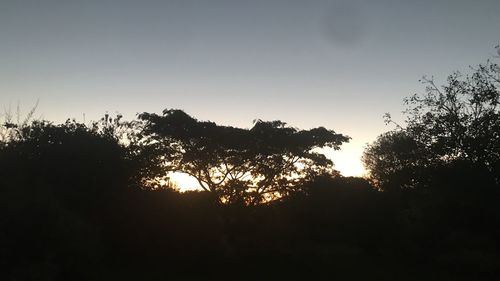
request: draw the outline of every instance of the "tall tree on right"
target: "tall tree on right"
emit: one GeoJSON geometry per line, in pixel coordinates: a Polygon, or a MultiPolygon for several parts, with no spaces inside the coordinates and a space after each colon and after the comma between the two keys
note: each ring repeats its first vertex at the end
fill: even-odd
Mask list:
{"type": "MultiPolygon", "coordinates": [[[[500,178],[500,113],[499,109],[500,95],[500,65],[490,60],[485,63],[472,68],[472,73],[465,75],[457,71],[449,76],[445,85],[437,86],[432,78],[425,77],[421,80],[426,86],[424,93],[411,96],[404,100],[406,108],[403,112],[406,117],[405,124],[392,131],[383,134],[373,143],[367,146],[364,153],[363,161],[372,179],[379,187],[384,188],[389,186],[414,187],[425,184],[429,170],[460,163],[487,171],[497,182],[500,178]]],[[[387,113],[386,122],[395,123],[387,113]]]]}

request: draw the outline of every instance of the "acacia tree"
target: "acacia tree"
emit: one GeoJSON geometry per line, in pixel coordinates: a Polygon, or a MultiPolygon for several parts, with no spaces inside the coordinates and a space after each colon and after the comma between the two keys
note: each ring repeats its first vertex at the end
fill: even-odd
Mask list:
{"type": "Polygon", "coordinates": [[[333,163],[325,155],[312,151],[317,148],[328,147],[339,149],[341,144],[348,141],[349,137],[321,127],[308,130],[300,130],[290,127],[280,121],[265,122],[258,119],[250,130],[226,126],[221,126],[211,122],[197,120],[180,110],[164,110],[162,115],[143,113],[138,116],[144,123],[144,133],[149,140],[148,148],[155,151],[157,155],[161,155],[163,172],[184,172],[196,178],[203,189],[214,194],[219,202],[236,203],[250,205],[284,197],[295,191],[301,182],[322,173],[339,174],[333,168],[333,163]]]}
{"type": "MultiPolygon", "coordinates": [[[[406,173],[404,181],[399,181],[413,186],[423,183],[424,178],[417,176],[424,169],[449,165],[460,162],[490,171],[491,175],[498,179],[500,170],[500,114],[498,105],[500,101],[500,68],[497,63],[489,62],[474,68],[472,74],[466,75],[456,72],[448,77],[447,82],[444,86],[440,87],[436,85],[433,79],[423,78],[422,82],[426,85],[425,94],[417,94],[405,99],[406,109],[403,113],[406,115],[405,126],[399,126],[396,130],[382,135],[372,144],[366,148],[363,159],[364,163],[372,178],[377,182],[384,184],[406,173]]],[[[388,114],[386,122],[393,122],[388,114]]]]}

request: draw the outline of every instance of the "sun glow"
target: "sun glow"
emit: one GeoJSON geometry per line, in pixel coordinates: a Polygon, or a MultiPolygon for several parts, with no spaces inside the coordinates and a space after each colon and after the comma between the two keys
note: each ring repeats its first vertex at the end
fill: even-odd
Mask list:
{"type": "MultiPolygon", "coordinates": [[[[363,176],[366,172],[361,162],[361,158],[362,150],[353,145],[354,146],[346,147],[343,146],[341,151],[325,150],[323,152],[327,157],[333,160],[335,165],[335,169],[339,171],[345,177],[352,176],[359,177],[363,176]]],[[[168,175],[170,180],[179,191],[183,192],[195,190],[202,190],[201,186],[195,178],[185,173],[175,172],[168,175]]]]}
{"type": "Polygon", "coordinates": [[[344,153],[334,152],[335,157],[333,159],[335,165],[335,169],[339,171],[342,175],[347,177],[351,176],[356,177],[360,177],[365,174],[365,170],[360,160],[356,158],[352,157],[352,155],[348,153],[344,153]]]}
{"type": "Polygon", "coordinates": [[[174,172],[176,173],[171,173],[168,175],[171,181],[172,182],[173,182],[175,187],[179,189],[179,191],[183,192],[195,190],[201,190],[201,187],[197,180],[193,177],[185,173],[179,172],[174,172]]]}
{"type": "Polygon", "coordinates": [[[344,176],[349,177],[347,176],[361,177],[365,175],[366,171],[362,163],[361,159],[363,152],[363,144],[355,142],[350,142],[342,145],[340,150],[336,151],[332,149],[326,149],[322,152],[334,162],[334,168],[340,172],[344,176]]]}

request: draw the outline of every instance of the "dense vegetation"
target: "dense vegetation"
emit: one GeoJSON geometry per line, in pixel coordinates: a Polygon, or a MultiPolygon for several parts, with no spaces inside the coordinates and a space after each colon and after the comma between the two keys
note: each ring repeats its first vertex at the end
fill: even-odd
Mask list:
{"type": "Polygon", "coordinates": [[[474,70],[471,75],[451,75],[445,87],[438,87],[429,79],[426,94],[409,97],[406,123],[382,135],[367,148],[363,159],[370,174],[368,179],[340,176],[329,160],[315,149],[327,146],[338,149],[349,137],[324,128],[297,130],[280,121],[265,122],[257,120],[252,129],[240,129],[197,120],[179,110],[165,110],[162,115],[143,113],[134,122],[108,116],[90,125],[70,120],[61,125],[45,121],[15,122],[7,116],[0,133],[0,280],[116,280],[223,279],[426,280],[495,280],[500,273],[500,118],[498,107],[500,92],[500,68],[490,62],[474,70]],[[181,193],[161,184],[169,171],[183,171],[197,178],[205,191],[181,193]]]}

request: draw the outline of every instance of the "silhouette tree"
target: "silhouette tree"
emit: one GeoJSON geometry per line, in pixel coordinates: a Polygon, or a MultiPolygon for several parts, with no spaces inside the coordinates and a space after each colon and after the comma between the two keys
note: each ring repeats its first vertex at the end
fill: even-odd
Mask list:
{"type": "Polygon", "coordinates": [[[314,151],[315,148],[328,147],[339,149],[341,144],[348,141],[349,137],[321,127],[308,130],[300,130],[290,127],[280,121],[265,122],[258,119],[251,130],[219,125],[212,122],[199,121],[180,110],[164,110],[162,116],[148,113],[139,114],[139,118],[144,121],[144,133],[149,140],[146,147],[157,152],[156,157],[162,159],[163,172],[184,172],[196,178],[203,189],[214,194],[219,202],[251,205],[284,197],[297,190],[300,182],[322,173],[338,174],[333,168],[333,163],[322,154],[314,151]]]}
{"type": "Polygon", "coordinates": [[[151,178],[160,173],[162,159],[154,150],[152,146],[146,146],[147,140],[142,133],[142,122],[137,120],[127,121],[122,120],[123,115],[119,114],[113,117],[106,113],[100,120],[92,123],[88,130],[98,136],[111,140],[125,149],[126,153],[126,157],[129,161],[130,169],[129,179],[129,184],[138,187],[148,184],[143,179],[151,178]]]}
{"type": "Polygon", "coordinates": [[[56,187],[61,186],[61,191],[85,194],[85,190],[89,191],[95,188],[108,185],[109,188],[119,184],[110,184],[110,181],[119,181],[120,185],[126,185],[132,171],[131,160],[128,156],[127,148],[118,144],[116,140],[98,132],[84,124],[68,119],[65,123],[56,125],[46,121],[34,121],[28,125],[20,127],[16,125],[11,128],[15,131],[16,139],[8,142],[0,152],[3,158],[0,164],[1,173],[10,173],[19,175],[20,179],[43,183],[49,183],[56,187]],[[31,178],[23,179],[22,174],[29,174],[31,178]],[[72,188],[62,187],[70,183],[72,188]],[[82,190],[76,191],[80,186],[82,190]]]}
{"type": "MultiPolygon", "coordinates": [[[[464,161],[488,170],[498,179],[500,155],[500,114],[498,105],[500,101],[500,67],[489,60],[487,63],[474,68],[472,74],[466,75],[456,72],[448,77],[446,85],[440,87],[436,86],[434,80],[424,77],[422,81],[426,86],[425,93],[421,95],[416,94],[404,100],[407,107],[404,112],[406,116],[405,126],[380,136],[377,141],[366,148],[363,159],[366,167],[374,180],[383,183],[402,176],[406,178],[405,182],[415,184],[422,181],[422,177],[418,176],[417,169],[447,165],[457,161],[464,161]]],[[[387,122],[393,122],[388,114],[387,122]]]]}
{"type": "Polygon", "coordinates": [[[126,186],[133,170],[126,147],[119,145],[115,140],[104,135],[83,124],[70,120],[60,124],[37,120],[29,123],[5,124],[9,131],[9,138],[0,148],[0,177],[2,181],[0,188],[0,240],[9,242],[5,245],[2,241],[2,252],[0,259],[1,279],[10,280],[24,280],[35,279],[58,280],[53,275],[68,277],[66,271],[81,276],[93,273],[87,269],[94,266],[103,253],[100,240],[102,233],[96,224],[100,221],[107,221],[111,211],[127,191],[126,186]],[[43,275],[51,277],[40,278],[36,275],[43,275]]]}
{"type": "Polygon", "coordinates": [[[386,189],[410,188],[426,179],[425,173],[430,164],[429,151],[420,143],[416,141],[404,131],[400,130],[398,131],[389,131],[379,136],[374,143],[370,144],[365,150],[362,159],[365,166],[370,172],[370,178],[374,185],[386,189]]]}

